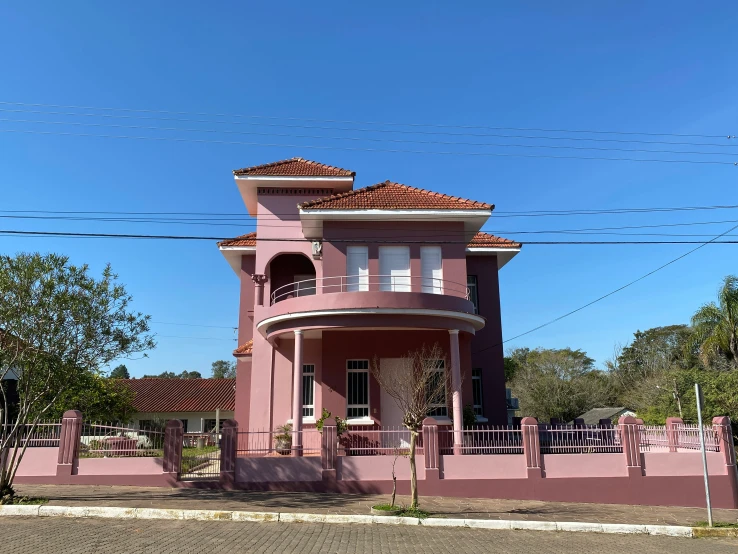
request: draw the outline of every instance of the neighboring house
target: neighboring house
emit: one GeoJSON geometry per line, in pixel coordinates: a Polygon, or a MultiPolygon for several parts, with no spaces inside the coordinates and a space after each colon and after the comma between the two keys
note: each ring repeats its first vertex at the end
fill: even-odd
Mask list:
{"type": "Polygon", "coordinates": [[[7,402],[7,406],[3,406],[2,401],[2,397],[0,397],[0,411],[7,408],[10,420],[16,415],[20,399],[18,394],[17,383],[18,378],[14,370],[10,369],[3,377],[0,381],[0,385],[4,390],[4,395],[7,402]]]}
{"type": "Polygon", "coordinates": [[[373,359],[390,366],[408,352],[436,342],[444,349],[450,370],[460,394],[447,393],[448,401],[435,407],[431,414],[442,423],[460,427],[463,405],[472,405],[480,421],[498,425],[507,424],[508,414],[504,378],[498,271],[520,251],[521,244],[479,231],[495,208],[490,204],[441,194],[388,181],[354,190],[354,172],[298,158],[291,159],[234,171],[235,180],[249,214],[256,218],[256,232],[220,242],[219,249],[240,279],[239,337],[235,415],[240,428],[272,429],[296,418],[295,429],[314,423],[324,408],[356,425],[400,426],[402,417],[396,405],[369,374],[373,359]]]}
{"type": "Polygon", "coordinates": [[[612,423],[616,423],[621,416],[636,416],[635,412],[624,407],[606,407],[602,408],[594,408],[579,416],[577,419],[582,419],[585,425],[598,425],[600,420],[607,419],[611,420],[612,423]]]}
{"type": "Polygon", "coordinates": [[[516,414],[519,409],[519,399],[512,396],[512,390],[506,387],[505,391],[506,395],[507,415],[507,425],[513,425],[516,414]]]}
{"type": "Polygon", "coordinates": [[[234,418],[235,379],[187,379],[143,378],[141,379],[125,379],[119,380],[134,391],[133,405],[136,410],[133,419],[136,425],[142,428],[151,427],[154,422],[178,419],[182,421],[185,432],[212,432],[216,427],[216,419],[220,427],[224,420],[234,418]]]}

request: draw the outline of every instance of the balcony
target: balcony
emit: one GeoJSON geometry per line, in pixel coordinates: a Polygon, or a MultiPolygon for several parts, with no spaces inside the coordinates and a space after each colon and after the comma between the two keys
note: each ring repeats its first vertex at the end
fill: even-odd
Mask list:
{"type": "Polygon", "coordinates": [[[299,280],[276,288],[270,295],[269,304],[256,311],[257,329],[267,337],[297,329],[376,328],[457,329],[472,333],[484,327],[484,318],[475,314],[467,285],[437,278],[390,275],[354,275],[299,280]]]}

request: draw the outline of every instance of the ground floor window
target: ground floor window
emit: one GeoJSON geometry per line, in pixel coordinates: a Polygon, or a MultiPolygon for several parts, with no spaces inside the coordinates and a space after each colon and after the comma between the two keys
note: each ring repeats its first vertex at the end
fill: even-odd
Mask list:
{"type": "Polygon", "coordinates": [[[315,369],[314,364],[304,364],[302,367],[302,377],[303,395],[302,418],[314,417],[314,391],[315,369]]]}
{"type": "MultiPolygon", "coordinates": [[[[209,433],[214,432],[216,427],[216,419],[204,419],[204,427],[203,432],[209,433]]],[[[218,422],[218,432],[222,431],[223,424],[225,420],[221,418],[218,422]]]]}
{"type": "Polygon", "coordinates": [[[433,417],[448,417],[446,382],[447,379],[444,360],[429,360],[428,371],[432,373],[431,379],[429,379],[427,392],[430,408],[428,412],[428,416],[433,417]]]}
{"type": "Polygon", "coordinates": [[[473,407],[475,415],[479,416],[483,416],[483,398],[482,375],[482,369],[473,369],[472,372],[473,407]]]}
{"type": "Polygon", "coordinates": [[[369,417],[369,360],[347,360],[347,419],[360,419],[369,417]]]}

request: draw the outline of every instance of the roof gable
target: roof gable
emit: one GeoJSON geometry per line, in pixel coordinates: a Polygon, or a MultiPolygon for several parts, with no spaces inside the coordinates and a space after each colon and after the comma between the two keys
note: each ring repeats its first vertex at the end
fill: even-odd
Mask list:
{"type": "Polygon", "coordinates": [[[217,243],[219,247],[228,246],[256,246],[256,232],[252,232],[233,238],[224,240],[217,243]]]}
{"type": "Polygon", "coordinates": [[[478,232],[472,239],[467,246],[469,248],[520,248],[523,244],[511,240],[483,232],[478,232]]]}
{"type": "Polygon", "coordinates": [[[297,157],[292,158],[266,164],[233,170],[234,175],[239,176],[278,176],[293,177],[308,176],[337,177],[342,176],[351,177],[355,176],[355,172],[348,170],[297,157]]]}
{"type": "Polygon", "coordinates": [[[235,407],[235,379],[189,379],[144,378],[140,379],[124,379],[118,380],[134,392],[133,405],[137,412],[148,413],[171,412],[193,412],[214,411],[218,409],[232,411],[235,407]]]}
{"type": "Polygon", "coordinates": [[[490,204],[461,198],[388,181],[381,183],[320,199],[299,204],[298,208],[305,210],[441,210],[491,210],[495,207],[490,204]]]}

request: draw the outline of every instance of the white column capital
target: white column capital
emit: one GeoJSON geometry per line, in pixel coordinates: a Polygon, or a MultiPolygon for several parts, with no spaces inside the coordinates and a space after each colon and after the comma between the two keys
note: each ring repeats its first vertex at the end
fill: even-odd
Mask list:
{"type": "Polygon", "coordinates": [[[303,334],[303,330],[299,329],[295,329],[297,330],[294,330],[294,334],[297,335],[301,335],[303,334]]]}
{"type": "Polygon", "coordinates": [[[457,335],[459,334],[459,330],[455,329],[449,329],[448,331],[450,335],[457,335]]]}

